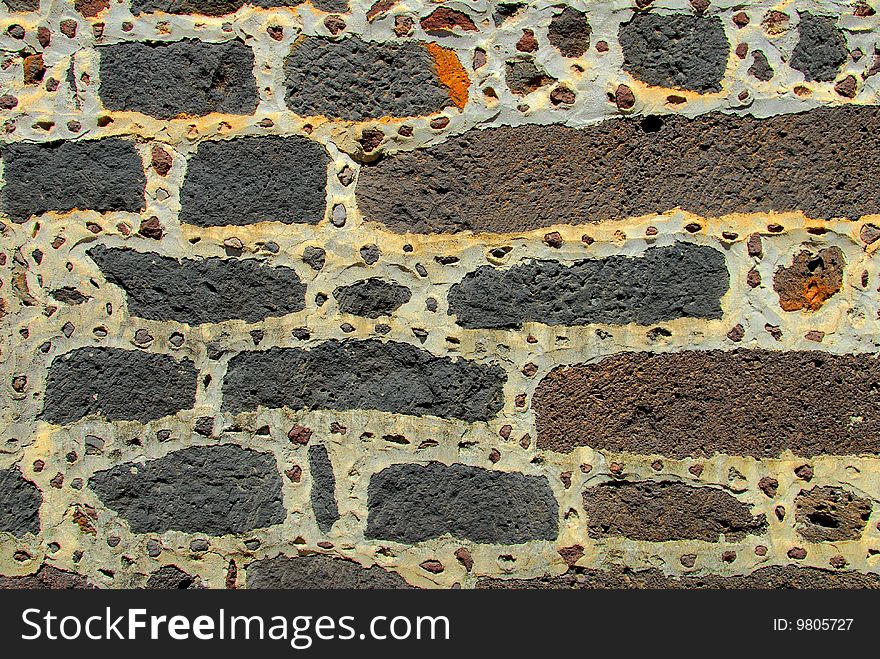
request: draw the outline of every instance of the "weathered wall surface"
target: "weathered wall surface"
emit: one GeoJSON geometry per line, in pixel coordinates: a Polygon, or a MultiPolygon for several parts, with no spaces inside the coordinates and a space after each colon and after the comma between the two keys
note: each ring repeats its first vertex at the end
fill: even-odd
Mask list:
{"type": "Polygon", "coordinates": [[[873,1],[635,0],[551,2],[288,1],[5,0],[0,15],[0,221],[0,575],[1,587],[676,587],[880,587],[880,320],[880,183],[880,20],[873,1]]]}

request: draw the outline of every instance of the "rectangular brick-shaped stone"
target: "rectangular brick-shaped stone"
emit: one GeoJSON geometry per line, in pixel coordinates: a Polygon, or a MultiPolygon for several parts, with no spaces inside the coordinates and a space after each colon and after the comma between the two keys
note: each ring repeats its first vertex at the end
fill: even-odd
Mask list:
{"type": "Polygon", "coordinates": [[[665,455],[677,458],[723,454],[776,457],[788,450],[799,456],[873,454],[880,453],[880,365],[875,354],[836,355],[815,351],[779,351],[736,349],[654,354],[645,352],[620,353],[591,364],[557,367],[540,382],[531,402],[536,415],[538,447],[566,453],[581,445],[607,451],[665,455]]]}
{"type": "Polygon", "coordinates": [[[357,121],[387,116],[402,117],[432,114],[452,105],[462,108],[467,101],[469,78],[454,52],[437,45],[411,41],[396,43],[368,43],[357,37],[351,36],[336,42],[319,37],[305,37],[295,43],[284,65],[287,107],[300,115],[319,115],[357,121]]]}
{"type": "MultiPolygon", "coordinates": [[[[132,0],[132,10],[134,14],[161,12],[176,14],[197,14],[209,16],[221,16],[233,13],[247,4],[252,6],[265,8],[284,7],[293,7],[301,4],[306,0],[155,0],[132,0]]],[[[310,0],[311,4],[317,9],[327,12],[347,12],[349,4],[347,0],[310,0]]]]}
{"type": "Polygon", "coordinates": [[[659,569],[649,569],[638,571],[623,567],[611,569],[594,569],[577,567],[558,577],[546,577],[528,580],[483,578],[478,581],[477,588],[531,589],[769,589],[880,589],[880,575],[853,571],[832,571],[809,567],[788,566],[765,566],[745,575],[733,575],[729,576],[713,574],[679,577],[666,575],[659,569]]]}
{"type": "Polygon", "coordinates": [[[237,319],[253,322],[302,310],[305,303],[305,287],[294,269],[287,267],[268,267],[253,259],[177,259],[126,249],[110,249],[99,245],[88,250],[89,257],[96,262],[108,281],[125,290],[130,315],[153,320],[172,320],[193,325],[237,319]]]}
{"type": "Polygon", "coordinates": [[[223,408],[237,413],[262,407],[270,408],[351,410],[370,409],[414,415],[428,415],[472,421],[492,419],[503,406],[503,386],[507,377],[502,367],[446,357],[437,357],[426,351],[404,343],[372,340],[330,340],[310,349],[281,348],[241,353],[230,359],[223,387],[223,408]]]}
{"type": "Polygon", "coordinates": [[[31,143],[16,143],[4,145],[0,150],[3,162],[5,183],[0,194],[0,208],[15,221],[24,222],[29,216],[51,211],[66,212],[71,210],[118,211],[139,212],[144,206],[145,175],[142,161],[133,141],[117,138],[108,138],[100,140],[83,140],[71,142],[31,143]]]}
{"type": "Polygon", "coordinates": [[[569,265],[550,260],[532,261],[504,269],[483,265],[450,289],[448,314],[456,316],[457,324],[469,328],[520,328],[524,322],[538,322],[554,325],[582,325],[592,323],[636,323],[644,325],[685,317],[710,319],[722,317],[720,298],[728,291],[729,277],[723,254],[713,248],[678,242],[673,246],[648,249],[641,257],[618,256],[580,261],[569,265]]]}
{"type": "Polygon", "coordinates": [[[49,368],[42,419],[51,423],[62,424],[70,423],[92,414],[97,414],[109,421],[134,420],[144,423],[193,407],[198,373],[191,361],[185,359],[179,361],[167,355],[114,348],[80,348],[56,357],[49,368]]]}
{"type": "Polygon", "coordinates": [[[496,471],[459,464],[446,465],[435,461],[426,465],[412,464],[393,465],[372,476],[368,489],[368,517],[365,538],[414,543],[449,534],[460,539],[483,543],[519,544],[535,540],[554,540],[558,532],[558,505],[546,477],[496,471]]]}
{"type": "Polygon", "coordinates": [[[324,147],[305,137],[246,137],[225,141],[207,141],[200,144],[196,153],[189,160],[181,194],[180,221],[199,226],[244,225],[267,221],[316,224],[323,218],[326,204],[326,186],[329,157],[324,147]]]}
{"type": "Polygon", "coordinates": [[[252,589],[407,589],[412,588],[399,574],[374,565],[367,569],[353,561],[324,555],[289,557],[280,555],[273,558],[256,561],[247,567],[247,588],[252,589]]]}
{"type": "Polygon", "coordinates": [[[9,533],[16,537],[20,537],[27,533],[38,534],[40,530],[39,510],[42,502],[42,494],[35,484],[26,479],[18,468],[12,467],[7,469],[0,469],[0,532],[9,533]]]}
{"type": "Polygon", "coordinates": [[[220,43],[210,43],[189,39],[172,42],[124,42],[97,47],[100,54],[100,97],[106,109],[139,112],[161,119],[169,119],[181,114],[204,115],[213,112],[251,115],[257,107],[258,97],[253,71],[254,57],[252,50],[241,40],[235,39],[220,43]]]}
{"type": "Polygon", "coordinates": [[[135,533],[162,532],[172,530],[213,535],[240,533],[281,523],[286,519],[286,512],[282,502],[281,479],[274,455],[232,445],[189,447],[143,463],[123,463],[104,471],[97,472],[89,480],[89,487],[105,505],[119,514],[135,533]]]}
{"type": "Polygon", "coordinates": [[[357,191],[360,208],[366,220],[382,223],[395,232],[446,233],[467,230],[478,232],[513,232],[560,224],[579,224],[665,212],[679,207],[705,217],[773,211],[801,211],[811,218],[855,218],[880,212],[880,185],[863,173],[880,168],[880,108],[865,106],[847,106],[762,118],[714,113],[694,118],[671,116],[617,119],[580,129],[560,125],[503,127],[469,131],[432,147],[393,154],[360,171],[357,191]]]}
{"type": "Polygon", "coordinates": [[[695,487],[674,481],[613,481],[586,488],[583,493],[583,504],[590,536],[597,538],[620,536],[635,540],[659,542],[670,540],[702,540],[708,542],[728,541],[733,542],[741,540],[747,535],[761,535],[767,530],[767,520],[764,514],[753,516],[748,505],[740,501],[728,492],[713,487],[695,487]]]}

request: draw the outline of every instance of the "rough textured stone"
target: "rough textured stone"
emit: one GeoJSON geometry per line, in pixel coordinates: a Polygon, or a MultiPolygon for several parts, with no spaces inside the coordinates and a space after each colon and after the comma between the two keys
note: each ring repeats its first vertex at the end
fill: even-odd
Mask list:
{"type": "Polygon", "coordinates": [[[459,539],[485,543],[518,544],[534,540],[555,540],[558,530],[558,506],[546,477],[494,471],[458,464],[448,465],[432,462],[426,465],[412,464],[392,465],[371,477],[368,492],[368,517],[365,538],[414,543],[449,534],[459,539]]]}
{"type": "Polygon", "coordinates": [[[0,532],[6,532],[18,537],[28,533],[38,534],[40,530],[39,510],[42,502],[42,496],[39,489],[31,482],[25,479],[21,472],[15,466],[7,469],[0,470],[0,532]]]}
{"type": "Polygon", "coordinates": [[[296,42],[284,65],[287,107],[300,115],[320,115],[356,121],[389,116],[396,117],[428,115],[453,104],[449,86],[430,46],[420,42],[368,43],[357,37],[350,37],[337,41],[316,37],[307,37],[296,42]]]}
{"type": "Polygon", "coordinates": [[[294,557],[279,556],[254,562],[247,569],[247,588],[252,589],[406,589],[411,588],[401,576],[377,566],[365,568],[355,562],[321,555],[294,557]]]}
{"type": "Polygon", "coordinates": [[[477,588],[537,589],[880,589],[880,575],[859,573],[854,571],[830,571],[809,567],[787,566],[767,566],[743,576],[706,575],[678,577],[666,575],[658,569],[637,571],[624,567],[604,570],[576,567],[557,577],[547,576],[533,580],[483,578],[478,581],[477,588]]]}
{"type": "Polygon", "coordinates": [[[683,89],[701,92],[720,92],[730,48],[720,17],[704,17],[679,14],[664,15],[651,13],[636,13],[629,22],[621,24],[618,37],[624,56],[623,68],[638,79],[650,85],[683,89]]]}
{"type": "Polygon", "coordinates": [[[774,72],[765,54],[760,50],[755,50],[753,53],[753,63],[748,70],[748,73],[757,79],[766,82],[773,78],[774,72]]]}
{"type": "Polygon", "coordinates": [[[727,292],[729,281],[724,255],[715,249],[683,243],[671,246],[649,249],[640,257],[617,256],[576,262],[570,266],[550,260],[532,261],[505,270],[483,265],[450,289],[448,314],[456,316],[457,324],[469,328],[519,328],[525,322],[538,322],[555,325],[582,325],[592,323],[636,323],[644,325],[682,317],[705,318],[721,318],[720,298],[727,292]]]}
{"type": "Polygon", "coordinates": [[[254,259],[224,259],[216,258],[180,260],[127,249],[109,249],[97,245],[87,252],[101,269],[108,281],[125,290],[130,315],[153,320],[174,320],[192,325],[236,319],[253,322],[302,310],[305,304],[305,286],[292,268],[264,266],[254,259]]]}
{"type": "Polygon", "coordinates": [[[333,525],[340,517],[335,492],[335,478],[332,465],[326,447],[322,445],[314,445],[309,447],[308,452],[310,471],[312,482],[310,494],[310,499],[319,529],[324,533],[329,532],[333,525]]]}
{"type": "Polygon", "coordinates": [[[22,12],[37,11],[39,8],[39,0],[3,0],[4,4],[13,12],[22,12]]]}
{"type": "Polygon", "coordinates": [[[323,146],[304,138],[267,136],[263,137],[246,137],[225,141],[211,141],[201,143],[196,154],[190,159],[181,194],[181,221],[199,226],[243,225],[266,221],[315,224],[323,218],[325,207],[325,188],[329,158],[323,146]]]}
{"type": "Polygon", "coordinates": [[[550,42],[564,57],[573,58],[581,57],[589,49],[591,30],[585,14],[570,7],[566,6],[561,13],[555,15],[551,20],[548,30],[548,38],[550,42]]]}
{"type": "Polygon", "coordinates": [[[81,575],[61,570],[43,563],[33,575],[11,577],[0,575],[0,590],[10,590],[27,589],[31,590],[44,589],[91,589],[96,588],[88,582],[87,578],[81,575]]]}
{"type": "MultiPolygon", "coordinates": [[[[132,0],[132,10],[134,14],[158,12],[164,12],[174,14],[198,14],[210,16],[220,16],[233,13],[245,5],[251,5],[264,8],[285,7],[292,7],[300,5],[305,0],[154,0],[132,0]]],[[[348,0],[309,0],[314,7],[323,11],[339,11],[344,12],[348,10],[348,0]]]]}
{"type": "Polygon", "coordinates": [[[150,589],[174,590],[181,589],[191,589],[198,588],[197,579],[174,565],[166,565],[151,574],[146,583],[145,588],[150,589]]]}
{"type": "Polygon", "coordinates": [[[0,192],[0,206],[14,221],[24,221],[31,215],[51,211],[64,212],[77,209],[139,212],[144,206],[145,176],[141,159],[132,141],[116,138],[98,140],[84,140],[71,142],[27,143],[5,144],[0,150],[3,160],[5,184],[0,192]]]}
{"type": "Polygon", "coordinates": [[[557,80],[537,66],[533,57],[523,55],[505,62],[505,80],[512,93],[523,96],[533,92],[557,80]]]}
{"type": "Polygon", "coordinates": [[[809,490],[802,490],[795,499],[797,528],[800,535],[805,539],[812,542],[851,540],[859,539],[872,511],[872,503],[870,499],[857,496],[851,492],[838,487],[824,486],[817,486],[809,490]]]}
{"type": "Polygon", "coordinates": [[[880,390],[876,385],[880,372],[876,354],[836,355],[813,351],[772,351],[739,349],[731,351],[690,351],[661,354],[628,351],[591,364],[556,368],[539,384],[533,399],[540,448],[563,452],[586,445],[598,450],[665,455],[678,458],[719,453],[775,458],[788,449],[799,456],[866,454],[880,454],[880,390]]]}
{"type": "Polygon", "coordinates": [[[113,348],[80,348],[56,357],[49,368],[42,419],[51,423],[63,424],[72,422],[92,414],[97,414],[109,421],[135,420],[143,423],[193,407],[195,399],[196,381],[198,374],[191,361],[185,359],[180,361],[166,355],[113,348]]]}
{"type": "Polygon", "coordinates": [[[806,81],[832,81],[847,58],[848,50],[845,38],[836,24],[835,18],[815,15],[808,12],[800,13],[800,21],[798,25],[799,40],[793,51],[789,64],[793,68],[802,72],[806,81]]]}
{"type": "Polygon", "coordinates": [[[253,71],[254,57],[252,50],[240,40],[236,39],[220,43],[210,43],[185,39],[177,42],[128,42],[99,46],[101,77],[99,93],[104,106],[111,110],[124,110],[140,112],[161,119],[169,119],[181,114],[203,115],[213,112],[236,114],[252,114],[257,107],[258,97],[253,71]]]}
{"type": "Polygon", "coordinates": [[[726,214],[800,210],[813,218],[858,217],[880,211],[880,187],[862,173],[880,168],[880,110],[872,107],[838,107],[759,119],[713,113],[692,119],[681,116],[657,118],[647,133],[640,118],[617,119],[579,130],[562,126],[523,126],[471,131],[428,149],[398,153],[361,169],[357,194],[365,220],[381,222],[396,232],[439,233],[462,231],[512,232],[563,223],[580,224],[667,211],[679,207],[702,216],[715,217],[726,214]]]}
{"type": "Polygon", "coordinates": [[[507,377],[501,367],[436,356],[405,343],[370,340],[330,340],[309,350],[276,348],[261,352],[244,352],[230,359],[223,388],[223,408],[235,412],[255,409],[259,406],[273,408],[288,407],[292,409],[373,409],[404,414],[429,415],[473,421],[491,419],[503,406],[502,388],[507,377]]]}
{"type": "Polygon", "coordinates": [[[107,470],[96,472],[89,480],[89,486],[103,503],[126,520],[134,533],[161,532],[170,530],[217,535],[239,533],[282,523],[287,515],[282,502],[281,478],[273,455],[231,445],[192,447],[170,453],[164,457],[141,463],[124,463],[107,470]]]}
{"type": "Polygon", "coordinates": [[[742,540],[746,535],[757,535],[766,531],[767,523],[765,515],[752,517],[749,506],[722,490],[709,487],[695,487],[672,481],[642,481],[636,482],[612,481],[584,489],[583,501],[590,536],[597,538],[620,536],[632,539],[657,542],[671,540],[700,540],[708,542],[717,542],[722,539],[729,542],[742,540]]]}
{"type": "Polygon", "coordinates": [[[839,291],[842,285],[845,260],[842,250],[837,246],[821,249],[817,254],[807,249],[802,251],[794,257],[789,267],[781,267],[775,272],[773,286],[779,297],[780,305],[784,311],[816,311],[831,297],[839,291]]]}
{"type": "Polygon", "coordinates": [[[371,278],[350,285],[336,288],[333,294],[338,300],[339,308],[341,312],[367,317],[372,319],[393,314],[399,307],[409,301],[411,297],[411,292],[407,287],[377,278],[371,278]]]}

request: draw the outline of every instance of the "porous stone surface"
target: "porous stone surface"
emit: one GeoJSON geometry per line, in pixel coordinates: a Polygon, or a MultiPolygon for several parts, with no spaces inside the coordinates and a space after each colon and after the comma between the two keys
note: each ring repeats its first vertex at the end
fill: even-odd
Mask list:
{"type": "Polygon", "coordinates": [[[846,264],[843,253],[839,247],[830,247],[814,253],[809,250],[803,250],[796,255],[789,266],[780,266],[774,275],[773,287],[778,295],[781,308],[785,311],[816,311],[830,298],[840,291],[846,264]]]}
{"type": "Polygon", "coordinates": [[[126,249],[111,249],[96,245],[87,251],[88,255],[98,266],[108,281],[122,288],[125,292],[129,313],[134,316],[154,320],[172,320],[193,325],[237,319],[253,322],[302,310],[305,305],[305,287],[294,269],[287,267],[267,267],[252,259],[177,259],[126,249]]]}
{"type": "Polygon", "coordinates": [[[876,587],[880,467],[876,359],[880,338],[878,191],[880,116],[880,15],[867,3],[678,0],[580,3],[299,0],[77,0],[72,4],[4,0],[0,94],[0,472],[7,479],[5,520],[24,532],[0,530],[0,586],[79,584],[107,588],[385,587],[876,587]]]}
{"type": "Polygon", "coordinates": [[[765,515],[753,516],[749,506],[728,493],[711,487],[695,487],[672,481],[611,481],[583,490],[583,504],[590,536],[599,538],[613,536],[658,542],[670,540],[699,540],[710,542],[742,540],[746,535],[760,535],[767,529],[767,523],[765,515]]]}
{"type": "Polygon", "coordinates": [[[174,565],[167,565],[160,568],[150,575],[145,585],[147,589],[167,590],[188,589],[198,588],[197,581],[194,577],[174,565]]]}
{"type": "MultiPolygon", "coordinates": [[[[144,13],[163,12],[174,14],[196,14],[210,16],[221,16],[233,13],[245,5],[251,5],[264,8],[285,7],[294,7],[301,4],[303,0],[251,0],[247,2],[243,0],[132,0],[132,12],[136,14],[144,13]]],[[[348,0],[310,0],[313,6],[324,11],[348,11],[348,0]]]]}
{"type": "Polygon", "coordinates": [[[730,47],[720,18],[713,16],[690,16],[683,14],[664,15],[652,13],[636,13],[630,21],[621,25],[618,38],[624,54],[623,68],[636,78],[650,85],[676,88],[701,92],[717,92],[721,90],[721,80],[724,74],[730,52],[730,47]]]}
{"type": "Polygon", "coordinates": [[[426,465],[410,464],[393,465],[370,477],[366,537],[408,543],[419,542],[449,534],[458,539],[484,543],[517,544],[539,539],[554,540],[558,532],[558,506],[546,477],[495,471],[456,464],[450,465],[432,462],[426,465]]]}
{"type": "Polygon", "coordinates": [[[49,565],[43,564],[32,575],[16,576],[6,576],[0,575],[0,589],[25,590],[90,589],[94,588],[85,577],[78,574],[62,570],[49,565]]]}
{"type": "Polygon", "coordinates": [[[869,499],[855,495],[854,493],[839,487],[827,486],[817,486],[807,490],[801,490],[795,499],[798,533],[804,538],[812,542],[856,540],[860,537],[871,515],[873,504],[869,499]]]}
{"type": "Polygon", "coordinates": [[[397,574],[375,566],[365,568],[355,562],[317,555],[293,557],[279,556],[254,562],[247,569],[247,587],[257,589],[403,589],[411,588],[404,579],[397,574]]]}
{"type": "Polygon", "coordinates": [[[407,344],[396,342],[332,340],[307,350],[275,348],[260,352],[243,352],[230,360],[223,388],[223,408],[232,411],[253,410],[257,407],[303,409],[313,408],[342,410],[373,409],[412,415],[429,415],[473,421],[491,419],[502,406],[502,390],[506,377],[500,367],[436,356],[407,344]]]}
{"type": "Polygon", "coordinates": [[[349,37],[338,41],[319,38],[304,38],[295,42],[284,64],[287,108],[301,115],[320,115],[356,121],[387,116],[403,117],[431,114],[453,104],[449,86],[444,84],[434,58],[426,43],[406,42],[398,44],[384,44],[368,43],[357,37],[349,37]]]}
{"type": "Polygon", "coordinates": [[[272,221],[288,224],[297,223],[315,224],[323,217],[325,204],[326,172],[328,157],[323,147],[307,139],[295,136],[286,138],[274,137],[244,137],[227,141],[210,141],[201,143],[195,155],[190,159],[181,191],[180,221],[202,227],[233,225],[237,226],[272,221]]]}
{"type": "Polygon", "coordinates": [[[624,567],[604,569],[594,569],[577,567],[558,577],[545,577],[531,580],[483,578],[478,582],[477,588],[533,589],[758,589],[880,589],[880,576],[849,571],[838,571],[786,565],[762,567],[748,574],[728,576],[711,574],[698,576],[669,576],[657,569],[648,569],[637,571],[624,567]]]}
{"type": "Polygon", "coordinates": [[[240,40],[235,39],[220,43],[210,43],[189,39],[174,42],[125,42],[98,47],[101,60],[100,98],[105,108],[112,110],[136,111],[160,119],[168,119],[182,114],[203,115],[213,112],[236,114],[250,114],[257,108],[258,98],[255,80],[253,76],[254,58],[252,50],[240,40]]]}
{"type": "Polygon", "coordinates": [[[411,299],[411,291],[404,286],[377,278],[371,278],[352,284],[336,288],[333,294],[336,298],[341,312],[362,316],[373,319],[393,314],[399,307],[411,299]]]}
{"type": "Polygon", "coordinates": [[[178,360],[166,355],[114,348],[95,347],[77,349],[54,358],[48,370],[44,407],[40,418],[55,424],[67,424],[91,415],[97,415],[109,421],[130,420],[145,422],[191,408],[194,404],[197,372],[190,360],[178,360]]]}
{"type": "Polygon", "coordinates": [[[100,140],[83,140],[72,142],[53,142],[38,144],[16,143],[3,145],[0,149],[5,183],[0,194],[0,209],[17,222],[24,222],[28,217],[49,211],[66,212],[76,209],[103,211],[140,211],[144,205],[145,178],[141,161],[133,142],[119,137],[100,140]]]}
{"type": "Polygon", "coordinates": [[[36,485],[26,479],[18,469],[12,468],[0,470],[0,531],[12,534],[14,536],[22,536],[27,533],[38,534],[40,530],[39,510],[42,502],[42,496],[36,485]]]}
{"type": "Polygon", "coordinates": [[[308,455],[312,484],[310,494],[310,499],[319,529],[325,533],[329,532],[334,524],[340,517],[335,493],[336,483],[332,465],[326,447],[319,445],[309,446],[308,455]]]}
{"type": "Polygon", "coordinates": [[[857,172],[876,163],[880,152],[872,136],[880,127],[880,115],[874,107],[850,107],[833,110],[825,108],[763,119],[715,114],[691,119],[679,116],[658,117],[647,124],[645,119],[618,119],[581,129],[558,126],[501,127],[464,134],[436,146],[391,156],[361,170],[357,196],[365,219],[382,223],[395,232],[448,233],[457,231],[504,232],[532,229],[559,223],[584,224],[680,209],[708,217],[740,212],[801,211],[814,218],[857,217],[878,211],[878,190],[862,185],[860,175],[842,176],[843,171],[857,172]]]}
{"type": "Polygon", "coordinates": [[[557,367],[540,383],[533,400],[540,448],[566,452],[587,445],[597,449],[672,456],[710,456],[720,453],[766,458],[779,456],[787,450],[799,456],[876,454],[880,449],[877,432],[879,421],[876,382],[880,368],[875,354],[834,355],[816,351],[779,351],[738,349],[731,351],[689,351],[661,354],[628,352],[606,358],[594,364],[557,367]]]}
{"type": "Polygon", "coordinates": [[[506,269],[483,266],[467,275],[449,290],[449,314],[456,316],[457,324],[469,328],[519,328],[525,322],[538,322],[554,325],[581,325],[593,323],[637,324],[646,325],[683,317],[700,318],[719,318],[721,314],[720,298],[728,291],[729,279],[723,254],[714,249],[685,243],[668,247],[652,248],[639,257],[613,256],[600,260],[583,260],[568,266],[553,260],[534,261],[506,269]]]}
{"type": "Polygon", "coordinates": [[[838,28],[834,17],[817,15],[807,12],[801,12],[798,27],[799,40],[792,52],[790,63],[791,67],[803,73],[806,81],[827,81],[834,80],[845,61],[848,54],[846,39],[838,28]]]}
{"type": "Polygon", "coordinates": [[[135,533],[161,532],[172,530],[219,535],[240,533],[285,522],[286,515],[281,493],[281,481],[274,455],[232,445],[189,447],[143,463],[125,463],[96,473],[89,479],[88,486],[103,503],[121,517],[135,533]]]}
{"type": "Polygon", "coordinates": [[[553,17],[548,28],[548,38],[551,44],[559,51],[562,56],[569,58],[575,58],[583,56],[590,46],[591,29],[586,14],[566,5],[563,10],[553,17]]]}

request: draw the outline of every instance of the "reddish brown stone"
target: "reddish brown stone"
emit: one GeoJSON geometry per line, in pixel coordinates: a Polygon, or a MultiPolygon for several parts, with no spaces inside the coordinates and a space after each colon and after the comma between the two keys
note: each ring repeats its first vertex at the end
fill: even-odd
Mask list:
{"type": "Polygon", "coordinates": [[[454,31],[455,27],[464,31],[478,31],[478,29],[470,17],[463,12],[445,7],[438,7],[428,16],[421,19],[420,24],[425,31],[443,34],[454,31]]]}
{"type": "Polygon", "coordinates": [[[101,12],[109,7],[109,0],[74,0],[75,10],[85,17],[95,17],[101,12]]]}
{"type": "Polygon", "coordinates": [[[771,499],[776,496],[778,488],[778,480],[768,476],[760,479],[758,486],[765,495],[771,499]]]}
{"type": "Polygon", "coordinates": [[[326,28],[331,34],[335,36],[342,32],[346,27],[346,22],[342,17],[335,15],[329,15],[324,20],[324,24],[326,28]]]}
{"type": "Polygon", "coordinates": [[[806,550],[799,547],[795,547],[790,549],[787,553],[788,557],[797,560],[801,560],[806,558],[807,554],[806,550]]]}
{"type": "Polygon", "coordinates": [[[395,25],[394,29],[395,33],[398,37],[404,37],[409,35],[413,31],[414,19],[408,16],[395,16],[395,25]]]}
{"type": "Polygon", "coordinates": [[[688,539],[718,542],[723,534],[725,541],[738,541],[747,535],[762,534],[768,525],[764,515],[752,516],[749,506],[722,490],[710,487],[695,487],[672,481],[612,481],[584,489],[583,500],[590,537],[599,538],[621,536],[636,540],[659,542],[670,540],[688,539]]]}
{"type": "Polygon", "coordinates": [[[739,28],[744,27],[749,24],[750,20],[748,16],[745,12],[741,11],[733,15],[732,19],[735,25],[739,28]]]}
{"type": "Polygon", "coordinates": [[[848,75],[843,79],[836,83],[834,87],[835,92],[843,97],[852,99],[856,96],[858,88],[857,79],[852,75],[848,75]]]}
{"type": "Polygon", "coordinates": [[[312,430],[306,427],[299,425],[295,425],[288,431],[288,439],[293,443],[301,445],[307,445],[312,435],[312,430]]]}
{"type": "Polygon", "coordinates": [[[154,145],[151,150],[151,163],[154,170],[161,176],[166,176],[169,172],[173,164],[173,160],[170,154],[158,145],[154,145]]]}
{"type": "Polygon", "coordinates": [[[435,559],[429,559],[420,563],[420,567],[425,570],[429,572],[434,574],[438,574],[444,571],[444,567],[441,562],[435,559]]]}
{"type": "Polygon", "coordinates": [[[42,564],[35,574],[24,576],[14,577],[0,576],[0,589],[92,589],[96,587],[89,583],[86,577],[73,573],[61,570],[51,566],[42,564]]]}
{"type": "Polygon", "coordinates": [[[523,33],[516,45],[516,49],[517,51],[530,53],[538,51],[539,45],[532,29],[523,29],[523,33]]]}
{"type": "Polygon", "coordinates": [[[375,18],[384,16],[388,11],[398,4],[399,0],[377,0],[367,12],[366,17],[369,22],[372,22],[375,18]]]}
{"type": "Polygon", "coordinates": [[[161,239],[164,234],[163,228],[157,216],[152,216],[141,221],[140,227],[138,233],[144,237],[157,240],[161,239]]]}
{"type": "Polygon", "coordinates": [[[546,576],[534,579],[481,578],[475,586],[479,589],[652,589],[659,590],[674,589],[880,589],[880,575],[850,571],[836,571],[790,565],[763,567],[747,575],[726,576],[713,574],[677,577],[665,575],[661,570],[652,568],[640,571],[625,567],[612,567],[601,569],[575,567],[559,577],[546,576]]]}
{"type": "Polygon", "coordinates": [[[461,565],[465,567],[466,571],[470,572],[473,567],[474,563],[470,552],[466,548],[462,547],[454,551],[454,555],[461,565]]]}
{"type": "MultiPolygon", "coordinates": [[[[880,392],[875,385],[880,375],[880,363],[873,354],[835,355],[812,351],[726,350],[717,350],[654,354],[643,352],[620,353],[595,363],[554,368],[539,384],[532,399],[538,432],[538,448],[568,453],[579,445],[607,451],[665,455],[677,458],[723,454],[775,457],[788,450],[805,457],[824,454],[844,455],[880,452],[880,392]],[[852,417],[861,417],[861,423],[853,424],[852,417]]],[[[812,473],[800,468],[797,475],[804,478],[812,473]]]]}
{"type": "Polygon", "coordinates": [[[784,311],[816,311],[831,297],[839,291],[842,285],[845,260],[841,249],[835,246],[820,250],[817,254],[805,249],[795,256],[789,267],[779,267],[774,276],[774,289],[779,297],[780,305],[784,311]]]}
{"type": "Polygon", "coordinates": [[[60,22],[60,31],[67,37],[72,39],[75,38],[77,31],[77,22],[72,19],[65,19],[60,22]]]}
{"type": "Polygon", "coordinates": [[[635,97],[631,89],[627,85],[620,84],[616,89],[614,95],[614,102],[620,110],[628,110],[633,108],[635,103],[635,97]]]}
{"type": "Polygon", "coordinates": [[[795,515],[798,533],[805,539],[811,542],[854,540],[859,539],[872,511],[871,499],[859,497],[843,488],[827,486],[817,486],[810,490],[802,490],[795,499],[796,510],[795,515]]]}
{"type": "Polygon", "coordinates": [[[24,57],[23,64],[23,78],[24,84],[29,85],[37,84],[42,81],[46,70],[43,60],[42,54],[38,53],[24,57]]]}
{"type": "Polygon", "coordinates": [[[790,20],[788,15],[782,12],[776,10],[772,10],[767,12],[762,20],[762,26],[769,35],[776,35],[781,33],[788,29],[790,20]]]}
{"type": "Polygon", "coordinates": [[[584,556],[584,548],[580,545],[572,545],[574,546],[564,547],[559,549],[558,552],[565,562],[570,567],[576,564],[578,560],[584,556]]]}

